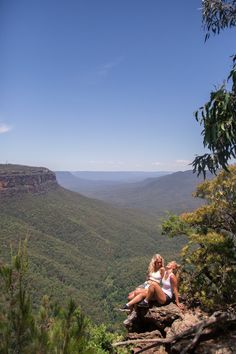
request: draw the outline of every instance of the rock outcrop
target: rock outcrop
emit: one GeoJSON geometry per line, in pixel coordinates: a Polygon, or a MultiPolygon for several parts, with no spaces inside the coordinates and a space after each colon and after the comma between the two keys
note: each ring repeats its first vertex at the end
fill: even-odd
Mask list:
{"type": "Polygon", "coordinates": [[[5,197],[28,193],[37,194],[45,193],[50,190],[58,187],[55,174],[51,171],[45,168],[37,167],[33,167],[14,165],[6,164],[8,165],[0,165],[0,196],[5,197]]]}
{"type": "Polygon", "coordinates": [[[174,304],[172,303],[166,306],[156,307],[156,306],[146,309],[138,307],[130,313],[124,323],[125,326],[128,331],[125,341],[117,345],[132,345],[132,353],[158,354],[177,353],[183,354],[187,353],[212,354],[232,354],[236,352],[236,312],[235,308],[225,312],[216,312],[211,316],[204,313],[198,309],[186,309],[182,311],[174,304]]]}

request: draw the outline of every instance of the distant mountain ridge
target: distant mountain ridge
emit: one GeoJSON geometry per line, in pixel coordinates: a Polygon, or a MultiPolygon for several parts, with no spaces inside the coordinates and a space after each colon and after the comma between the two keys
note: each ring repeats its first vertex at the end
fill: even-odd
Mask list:
{"type": "Polygon", "coordinates": [[[105,188],[121,184],[123,182],[115,181],[111,181],[86,179],[79,177],[72,173],[67,171],[56,171],[56,177],[58,182],[61,186],[73,191],[75,191],[83,194],[84,193],[86,194],[87,191],[95,191],[98,189],[105,188]]]}
{"type": "Polygon", "coordinates": [[[160,215],[164,215],[167,210],[175,213],[179,213],[184,211],[193,209],[201,205],[204,201],[192,197],[192,194],[199,183],[203,181],[203,178],[199,177],[191,171],[181,171],[158,177],[145,179],[141,181],[133,183],[127,183],[112,185],[91,185],[86,187],[79,183],[82,181],[74,179],[73,187],[65,180],[58,178],[60,184],[67,188],[81,193],[91,198],[95,198],[112,204],[112,205],[124,208],[131,208],[140,209],[146,212],[160,215]]]}
{"type": "Polygon", "coordinates": [[[77,177],[88,180],[95,181],[100,181],[119,182],[123,183],[130,182],[136,182],[141,181],[144,179],[152,177],[159,177],[168,174],[172,172],[162,171],[72,171],[71,173],[77,177]]]}
{"type": "Polygon", "coordinates": [[[128,183],[128,184],[142,182],[144,179],[158,177],[168,174],[170,172],[144,172],[140,171],[130,172],[126,171],[120,172],[115,172],[111,171],[107,172],[97,171],[79,171],[75,172],[63,171],[55,171],[58,182],[63,187],[73,191],[78,192],[89,197],[96,198],[97,192],[100,193],[100,191],[106,191],[109,189],[113,190],[113,187],[128,183]]]}

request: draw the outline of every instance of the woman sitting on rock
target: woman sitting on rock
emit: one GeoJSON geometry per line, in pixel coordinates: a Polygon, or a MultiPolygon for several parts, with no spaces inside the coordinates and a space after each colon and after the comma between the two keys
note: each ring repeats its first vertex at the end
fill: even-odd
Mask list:
{"type": "Polygon", "coordinates": [[[125,304],[123,308],[120,309],[124,311],[132,309],[133,305],[139,302],[144,299],[147,295],[147,291],[149,287],[152,283],[155,283],[160,284],[161,281],[164,275],[165,270],[164,267],[164,261],[160,254],[155,254],[152,258],[149,264],[147,274],[147,281],[128,294],[128,300],[131,300],[126,304],[125,304]]]}
{"type": "Polygon", "coordinates": [[[164,275],[162,279],[162,286],[156,283],[152,283],[147,290],[147,294],[144,300],[137,305],[143,307],[148,307],[150,301],[155,301],[162,305],[166,305],[175,300],[176,305],[181,308],[183,308],[183,305],[179,303],[178,284],[177,278],[175,274],[180,266],[174,261],[167,263],[164,275]]]}

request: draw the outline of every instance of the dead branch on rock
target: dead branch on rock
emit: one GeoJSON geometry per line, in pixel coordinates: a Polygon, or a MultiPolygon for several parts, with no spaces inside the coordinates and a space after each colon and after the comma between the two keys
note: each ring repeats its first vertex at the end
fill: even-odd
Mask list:
{"type": "Polygon", "coordinates": [[[185,354],[194,348],[198,342],[205,328],[216,328],[225,325],[236,323],[236,313],[220,312],[219,310],[207,319],[195,325],[179,334],[171,336],[167,338],[146,339],[126,340],[128,341],[118,342],[113,344],[114,347],[119,346],[127,346],[131,344],[152,343],[151,345],[138,351],[137,353],[143,352],[161,344],[172,344],[178,341],[187,337],[194,336],[193,341],[192,339],[190,343],[180,354],[185,354]]]}
{"type": "Polygon", "coordinates": [[[183,352],[182,350],[181,354],[185,354],[189,352],[188,351],[192,350],[196,345],[204,329],[204,323],[205,325],[204,321],[199,324],[198,323],[198,328],[196,328],[196,333],[193,339],[187,347],[183,349],[183,352]]]}

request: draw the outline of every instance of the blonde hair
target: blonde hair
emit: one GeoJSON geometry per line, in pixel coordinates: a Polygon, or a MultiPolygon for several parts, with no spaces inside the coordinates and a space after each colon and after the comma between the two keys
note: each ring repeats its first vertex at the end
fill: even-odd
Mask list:
{"type": "Polygon", "coordinates": [[[179,264],[175,261],[171,261],[167,263],[167,265],[171,263],[176,266],[175,267],[173,270],[176,271],[180,268],[181,268],[181,265],[179,264]]]}
{"type": "Polygon", "coordinates": [[[155,254],[152,258],[150,262],[148,267],[147,274],[149,274],[157,271],[156,261],[159,259],[160,259],[162,263],[161,262],[161,266],[157,269],[159,269],[164,266],[164,261],[163,257],[159,254],[155,254]]]}
{"type": "Polygon", "coordinates": [[[172,273],[175,275],[177,282],[178,285],[180,281],[180,271],[181,265],[179,265],[176,261],[172,261],[168,263],[174,263],[176,267],[173,269],[172,268],[172,273]]]}

